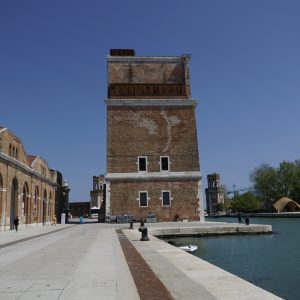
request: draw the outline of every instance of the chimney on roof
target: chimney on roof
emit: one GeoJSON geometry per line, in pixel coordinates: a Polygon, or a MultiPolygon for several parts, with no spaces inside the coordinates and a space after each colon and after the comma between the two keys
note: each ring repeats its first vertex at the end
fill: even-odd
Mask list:
{"type": "Polygon", "coordinates": [[[133,49],[110,49],[110,56],[135,56],[135,50],[133,49]]]}

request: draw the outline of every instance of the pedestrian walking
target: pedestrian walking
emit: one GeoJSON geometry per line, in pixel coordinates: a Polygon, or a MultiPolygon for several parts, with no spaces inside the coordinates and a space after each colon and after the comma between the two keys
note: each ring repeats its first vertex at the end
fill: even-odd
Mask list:
{"type": "Polygon", "coordinates": [[[55,225],[56,227],[57,221],[56,214],[55,216],[54,214],[53,219],[51,225],[55,225]]]}
{"type": "Polygon", "coordinates": [[[248,214],[245,218],[245,225],[249,225],[250,223],[249,217],[248,214]]]}
{"type": "Polygon", "coordinates": [[[14,223],[14,227],[17,233],[19,224],[19,220],[18,216],[16,216],[13,223],[14,223]]]}
{"type": "Polygon", "coordinates": [[[82,215],[80,217],[80,224],[83,224],[84,223],[84,219],[82,215]]]}

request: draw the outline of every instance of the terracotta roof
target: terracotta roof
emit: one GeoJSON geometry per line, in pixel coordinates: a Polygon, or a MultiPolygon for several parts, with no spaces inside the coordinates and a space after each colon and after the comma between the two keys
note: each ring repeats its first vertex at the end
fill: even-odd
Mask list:
{"type": "Polygon", "coordinates": [[[31,166],[31,165],[37,156],[27,155],[27,160],[30,166],[31,166]]]}

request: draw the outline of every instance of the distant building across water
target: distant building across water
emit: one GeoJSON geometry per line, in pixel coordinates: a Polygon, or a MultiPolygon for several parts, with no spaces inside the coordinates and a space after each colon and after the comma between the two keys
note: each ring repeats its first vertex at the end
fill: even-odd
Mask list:
{"type": "Polygon", "coordinates": [[[206,199],[206,206],[208,215],[216,213],[220,210],[220,207],[224,205],[224,190],[221,185],[220,182],[220,175],[216,173],[211,174],[207,175],[208,188],[205,189],[206,199]]]}

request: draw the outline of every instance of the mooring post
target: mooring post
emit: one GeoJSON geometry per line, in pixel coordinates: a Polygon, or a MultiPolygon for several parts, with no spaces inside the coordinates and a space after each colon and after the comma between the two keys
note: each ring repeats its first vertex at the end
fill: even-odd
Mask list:
{"type": "Polygon", "coordinates": [[[141,227],[139,229],[140,233],[141,231],[142,236],[140,240],[141,241],[149,241],[148,234],[148,230],[144,225],[144,221],[145,220],[141,219],[141,227]]]}

